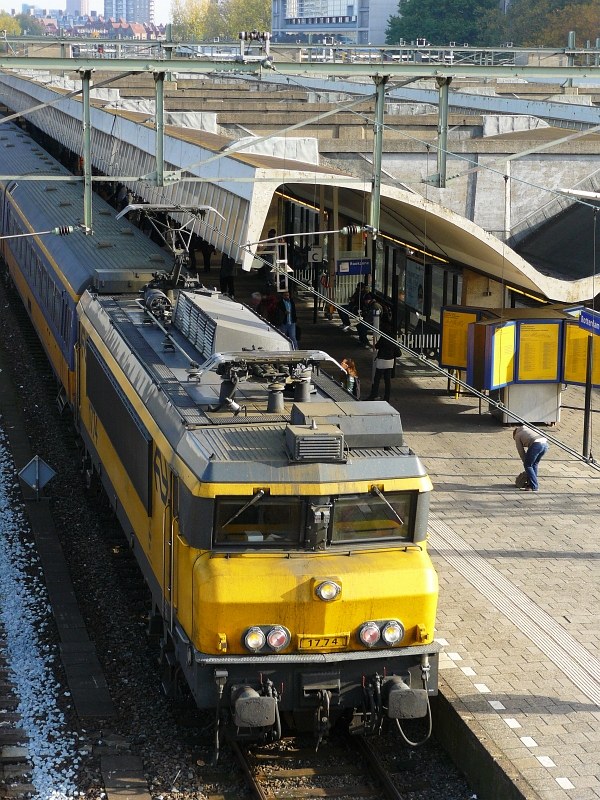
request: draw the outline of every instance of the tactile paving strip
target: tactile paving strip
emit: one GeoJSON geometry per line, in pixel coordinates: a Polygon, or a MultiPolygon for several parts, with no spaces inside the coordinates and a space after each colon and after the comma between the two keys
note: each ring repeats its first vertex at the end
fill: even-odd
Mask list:
{"type": "Polygon", "coordinates": [[[593,703],[600,706],[600,662],[575,639],[566,632],[558,623],[482,557],[445,523],[431,514],[429,522],[429,542],[431,547],[501,612],[547,656],[593,703]]]}

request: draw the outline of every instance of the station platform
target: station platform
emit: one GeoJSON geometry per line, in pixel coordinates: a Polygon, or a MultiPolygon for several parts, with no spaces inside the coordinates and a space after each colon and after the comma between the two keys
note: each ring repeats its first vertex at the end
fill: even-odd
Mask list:
{"type": "MultiPolygon", "coordinates": [[[[511,782],[511,792],[490,785],[484,789],[485,776],[477,780],[478,797],[583,800],[600,797],[600,473],[552,445],[540,465],[540,490],[536,493],[516,490],[513,480],[522,469],[509,425],[503,426],[485,410],[480,416],[477,397],[448,395],[446,380],[420,364],[401,358],[392,383],[391,403],[401,412],[407,442],[421,458],[434,483],[429,548],[441,582],[436,638],[444,645],[440,671],[442,692],[457,699],[461,715],[511,782]]],[[[340,361],[346,356],[355,359],[365,398],[371,387],[372,353],[350,332],[343,332],[337,314],[331,322],[319,314],[317,324],[313,324],[312,301],[300,294],[297,303],[302,348],[323,348],[340,361]]],[[[561,422],[548,432],[581,452],[583,433],[583,388],[569,387],[563,394],[561,422]]],[[[600,392],[594,390],[592,443],[600,457],[600,392]]],[[[260,285],[256,278],[240,277],[237,298],[245,302],[260,285]]]]}

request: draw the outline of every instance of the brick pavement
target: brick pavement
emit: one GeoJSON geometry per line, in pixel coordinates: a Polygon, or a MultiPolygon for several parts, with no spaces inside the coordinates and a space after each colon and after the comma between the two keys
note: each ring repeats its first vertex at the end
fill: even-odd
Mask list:
{"type": "MultiPolygon", "coordinates": [[[[457,547],[446,547],[437,534],[431,538],[441,547],[431,552],[441,583],[436,637],[445,644],[441,674],[488,736],[519,771],[538,798],[584,800],[600,797],[600,587],[598,582],[600,553],[600,474],[553,446],[541,463],[539,493],[520,492],[514,488],[514,478],[521,469],[510,427],[505,428],[487,412],[479,416],[476,398],[448,396],[446,380],[403,360],[392,383],[392,404],[401,411],[407,442],[420,456],[434,483],[432,515],[461,539],[457,547]],[[465,574],[472,561],[483,572],[465,574]],[[490,592],[491,581],[501,586],[501,591],[490,592]]],[[[349,355],[357,362],[365,397],[370,389],[371,353],[358,345],[356,336],[341,331],[339,320],[313,322],[310,304],[298,302],[303,348],[322,347],[339,360],[349,355]]],[[[581,450],[583,411],[565,408],[559,425],[549,431],[571,447],[581,450]]],[[[583,407],[583,389],[569,386],[562,399],[566,406],[583,407]]],[[[600,457],[600,413],[594,415],[592,442],[600,457]]],[[[255,280],[243,279],[243,296],[260,287],[255,280]]],[[[594,407],[600,411],[600,392],[594,391],[594,407]]]]}

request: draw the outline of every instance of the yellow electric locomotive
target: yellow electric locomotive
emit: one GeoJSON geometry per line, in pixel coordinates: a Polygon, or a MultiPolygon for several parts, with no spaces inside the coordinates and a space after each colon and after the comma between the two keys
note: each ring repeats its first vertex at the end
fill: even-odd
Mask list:
{"type": "MultiPolygon", "coordinates": [[[[217,731],[228,727],[232,737],[279,737],[283,719],[299,728],[314,727],[318,738],[342,715],[354,730],[378,732],[385,717],[397,720],[428,715],[430,695],[437,691],[437,646],[433,641],[438,582],[426,549],[427,510],[431,484],[417,456],[404,444],[400,416],[388,403],[359,403],[329,376],[340,367],[322,351],[294,351],[289,340],[246,306],[208,290],[176,291],[170,297],[153,288],[141,300],[138,291],[158,269],[169,273],[173,259],[99,198],[94,198],[94,236],[13,238],[1,242],[5,262],[63,386],[62,399],[71,406],[85,447],[89,478],[99,477],[132,545],[153,597],[154,622],[160,625],[165,688],[172,693],[184,677],[200,707],[217,709],[217,731]]],[[[80,188],[76,183],[43,181],[9,183],[0,204],[0,230],[10,235],[79,224],[80,188]]],[[[0,149],[0,171],[4,173],[68,174],[15,126],[6,125],[7,146],[0,149]]]]}
{"type": "Polygon", "coordinates": [[[437,646],[433,641],[438,581],[426,550],[427,512],[431,483],[416,455],[404,445],[400,415],[385,402],[359,403],[327,374],[340,367],[322,351],[294,351],[288,339],[247,307],[213,291],[179,292],[173,309],[166,295],[152,289],[145,300],[84,294],[79,305],[79,343],[77,364],[78,420],[85,445],[123,523],[152,592],[156,615],[164,621],[162,648],[166,688],[174,689],[178,675],[184,675],[200,708],[217,707],[219,724],[229,724],[234,736],[279,736],[282,718],[299,727],[313,726],[319,738],[343,714],[356,730],[379,729],[383,716],[400,719],[427,715],[429,695],[436,692],[437,646]]]}

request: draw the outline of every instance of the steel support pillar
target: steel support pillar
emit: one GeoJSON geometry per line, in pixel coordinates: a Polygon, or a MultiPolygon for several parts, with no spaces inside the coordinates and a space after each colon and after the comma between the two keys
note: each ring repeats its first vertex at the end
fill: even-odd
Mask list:
{"type": "Polygon", "coordinates": [[[154,73],[155,87],[155,145],[156,167],[156,186],[164,186],[164,88],[165,72],[154,73]]]}
{"type": "Polygon", "coordinates": [[[83,222],[86,235],[92,233],[92,174],[91,151],[91,130],[90,107],[90,88],[91,70],[84,70],[82,73],[82,109],[83,147],[84,207],[84,217],[83,222]]]}
{"type": "Polygon", "coordinates": [[[380,195],[384,115],[385,93],[385,86],[389,77],[376,75],[374,78],[376,92],[374,130],[373,143],[373,168],[369,223],[373,229],[373,241],[377,236],[379,228],[380,210],[380,195]]]}
{"type": "Polygon", "coordinates": [[[591,434],[592,393],[593,364],[594,356],[594,334],[588,334],[587,351],[586,378],[584,406],[583,455],[584,459],[590,461],[592,457],[591,434]]]}
{"type": "Polygon", "coordinates": [[[439,188],[446,188],[447,139],[448,133],[448,91],[452,78],[436,78],[438,85],[439,95],[437,142],[438,147],[437,154],[437,164],[438,182],[437,184],[439,188]]]}
{"type": "MultiPolygon", "coordinates": [[[[171,45],[172,39],[172,24],[168,23],[166,26],[165,33],[166,42],[165,47],[165,58],[168,60],[172,60],[173,54],[173,46],[171,45]]],[[[173,79],[171,72],[169,71],[166,76],[166,81],[172,81],[173,79]]]]}
{"type": "MultiPolygon", "coordinates": [[[[575,49],[575,39],[576,31],[569,31],[568,36],[568,49],[575,49]]],[[[569,54],[567,57],[567,63],[569,67],[573,67],[575,62],[575,58],[573,54],[569,54]]],[[[566,84],[567,87],[573,87],[573,79],[568,77],[566,84]]]]}

